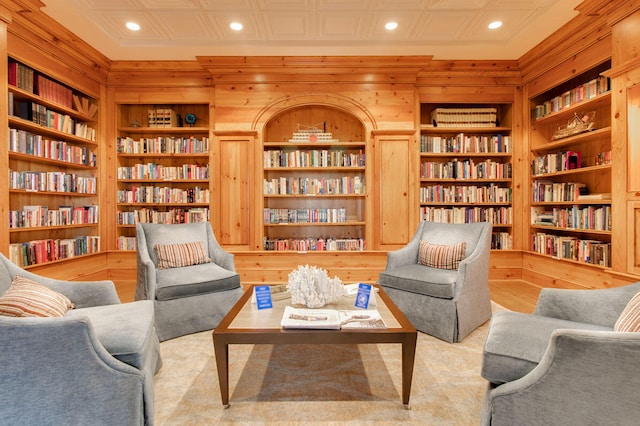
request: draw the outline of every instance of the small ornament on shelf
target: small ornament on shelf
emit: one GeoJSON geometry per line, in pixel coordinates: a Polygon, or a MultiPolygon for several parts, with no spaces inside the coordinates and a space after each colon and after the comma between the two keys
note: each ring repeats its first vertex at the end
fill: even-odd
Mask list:
{"type": "Polygon", "coordinates": [[[593,130],[595,117],[595,111],[590,112],[582,113],[581,114],[575,113],[568,123],[563,125],[559,126],[552,136],[553,141],[593,130]]]}

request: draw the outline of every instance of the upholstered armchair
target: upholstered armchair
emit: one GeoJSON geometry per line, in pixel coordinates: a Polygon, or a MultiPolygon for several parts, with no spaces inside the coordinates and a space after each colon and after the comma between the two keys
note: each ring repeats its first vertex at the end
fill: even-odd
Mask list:
{"type": "Polygon", "coordinates": [[[465,224],[451,224],[422,221],[415,234],[405,247],[388,253],[386,269],[379,275],[379,283],[416,329],[448,342],[458,342],[491,317],[491,304],[488,285],[488,273],[492,224],[486,222],[465,224]]]}
{"type": "Polygon", "coordinates": [[[486,425],[512,425],[516,424],[539,425],[626,425],[637,424],[640,414],[638,391],[640,387],[640,333],[623,331],[635,322],[635,327],[640,326],[640,296],[634,297],[640,290],[640,283],[615,288],[594,290],[575,290],[543,289],[533,314],[504,311],[494,312],[483,353],[482,376],[489,381],[481,424],[486,425]]]}
{"type": "Polygon", "coordinates": [[[19,268],[0,253],[0,417],[2,423],[19,425],[58,424],[153,425],[153,377],[161,365],[159,342],[155,332],[153,303],[146,301],[121,304],[112,281],[71,282],[46,278],[19,268]],[[56,303],[60,300],[67,300],[63,305],[56,303]],[[70,309],[69,301],[75,306],[70,309]]]}
{"type": "Polygon", "coordinates": [[[137,271],[136,300],[152,300],[155,306],[156,328],[160,341],[196,332],[215,328],[243,293],[239,276],[235,270],[233,255],[225,251],[216,240],[209,221],[185,224],[152,224],[140,223],[136,225],[137,245],[137,271]]]}

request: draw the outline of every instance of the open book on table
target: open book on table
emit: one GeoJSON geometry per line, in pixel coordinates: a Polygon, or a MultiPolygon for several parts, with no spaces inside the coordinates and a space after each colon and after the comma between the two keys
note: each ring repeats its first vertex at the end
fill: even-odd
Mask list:
{"type": "Polygon", "coordinates": [[[346,310],[324,309],[295,308],[288,305],[285,309],[281,322],[282,328],[313,329],[382,329],[387,328],[386,324],[377,310],[346,310]]]}

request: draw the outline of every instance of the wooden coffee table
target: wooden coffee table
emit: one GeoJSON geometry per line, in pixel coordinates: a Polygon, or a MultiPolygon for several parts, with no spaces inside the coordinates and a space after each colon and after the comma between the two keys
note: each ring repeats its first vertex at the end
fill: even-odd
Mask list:
{"type": "MultiPolygon", "coordinates": [[[[402,345],[402,402],[408,410],[417,337],[416,330],[383,290],[379,286],[376,294],[377,306],[370,306],[370,309],[377,309],[387,324],[387,329],[338,330],[281,329],[280,322],[286,305],[291,305],[291,298],[273,302],[273,309],[258,310],[256,304],[251,302],[254,286],[248,286],[243,295],[212,333],[222,401],[225,408],[229,407],[229,381],[228,358],[230,344],[326,344],[330,345],[343,344],[368,344],[393,343],[402,345]]],[[[354,298],[345,297],[338,303],[333,303],[324,307],[328,309],[354,309],[354,298]]]]}

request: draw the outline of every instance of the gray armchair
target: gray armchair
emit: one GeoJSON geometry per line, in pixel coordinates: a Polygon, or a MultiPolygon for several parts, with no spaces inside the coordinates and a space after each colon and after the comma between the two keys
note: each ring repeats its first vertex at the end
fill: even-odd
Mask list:
{"type": "Polygon", "coordinates": [[[533,314],[504,311],[496,312],[492,318],[483,353],[482,376],[489,381],[481,423],[485,425],[511,425],[516,424],[539,425],[626,425],[637,424],[640,413],[640,400],[637,393],[640,386],[640,333],[613,331],[616,321],[631,298],[640,291],[640,283],[615,288],[595,290],[573,290],[543,289],[533,314]]]}
{"type": "Polygon", "coordinates": [[[449,342],[458,342],[491,317],[491,304],[488,285],[488,273],[492,224],[486,222],[466,224],[451,224],[422,221],[415,234],[405,247],[389,253],[386,268],[379,276],[379,283],[416,329],[449,342]],[[466,241],[466,253],[457,270],[442,269],[425,266],[418,263],[420,240],[439,245],[451,245],[466,241]]]}
{"type": "Polygon", "coordinates": [[[157,333],[161,341],[196,332],[215,328],[243,293],[239,276],[235,271],[233,255],[225,251],[216,240],[209,221],[185,224],[136,224],[137,244],[137,271],[136,300],[150,300],[154,302],[157,333]],[[181,267],[158,269],[158,257],[155,248],[157,244],[179,244],[202,241],[212,262],[181,267]]]}
{"type": "Polygon", "coordinates": [[[58,424],[153,425],[153,377],[161,365],[159,342],[155,332],[153,306],[151,302],[138,302],[121,304],[112,281],[71,282],[52,279],[33,274],[19,267],[0,254],[0,296],[6,292],[14,278],[18,275],[50,288],[68,297],[76,306],[63,317],[16,317],[0,316],[0,417],[3,423],[25,425],[58,424]]]}

